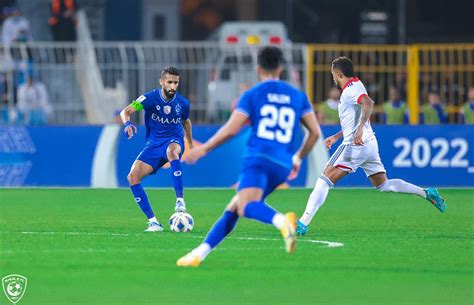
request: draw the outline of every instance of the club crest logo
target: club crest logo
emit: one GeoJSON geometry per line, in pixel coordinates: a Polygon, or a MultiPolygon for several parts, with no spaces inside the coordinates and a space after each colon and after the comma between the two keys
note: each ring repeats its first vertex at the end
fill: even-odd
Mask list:
{"type": "Polygon", "coordinates": [[[177,115],[179,116],[181,111],[181,107],[178,103],[175,108],[176,114],[177,115]]]}
{"type": "Polygon", "coordinates": [[[2,284],[4,292],[6,296],[14,305],[20,301],[24,294],[26,290],[27,284],[27,278],[20,275],[12,274],[2,278],[2,284]]]}
{"type": "Polygon", "coordinates": [[[164,106],[163,109],[165,114],[170,114],[171,112],[171,106],[164,106]]]}
{"type": "Polygon", "coordinates": [[[158,105],[156,107],[157,112],[158,111],[162,108],[158,105]]]}

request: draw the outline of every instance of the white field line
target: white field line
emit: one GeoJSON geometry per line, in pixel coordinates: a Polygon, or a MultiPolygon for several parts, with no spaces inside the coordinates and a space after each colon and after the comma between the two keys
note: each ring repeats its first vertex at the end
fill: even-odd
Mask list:
{"type": "MultiPolygon", "coordinates": [[[[151,233],[140,233],[135,234],[119,233],[100,233],[78,232],[43,232],[25,231],[19,233],[23,234],[34,235],[74,235],[97,236],[117,236],[126,237],[147,234],[151,233]]],[[[302,239],[298,239],[298,243],[307,243],[320,244],[324,245],[329,248],[335,248],[344,246],[344,244],[339,242],[327,241],[322,240],[302,239]]],[[[226,238],[232,240],[248,240],[271,241],[281,241],[281,239],[273,238],[249,237],[231,237],[226,238]]],[[[191,235],[185,234],[181,235],[191,238],[196,238],[203,239],[204,236],[191,235]]],[[[15,233],[13,232],[1,232],[4,233],[15,233]]]]}

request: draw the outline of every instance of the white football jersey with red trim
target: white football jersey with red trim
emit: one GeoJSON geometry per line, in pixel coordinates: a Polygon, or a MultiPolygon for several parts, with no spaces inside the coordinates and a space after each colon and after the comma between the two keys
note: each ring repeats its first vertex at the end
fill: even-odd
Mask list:
{"type": "MultiPolygon", "coordinates": [[[[367,96],[367,92],[363,84],[357,77],[353,77],[343,86],[338,109],[339,118],[344,137],[343,144],[352,144],[354,135],[359,121],[361,110],[360,103],[363,97],[367,96]]],[[[374,138],[374,133],[370,124],[370,119],[364,125],[362,141],[366,142],[374,138]]]]}

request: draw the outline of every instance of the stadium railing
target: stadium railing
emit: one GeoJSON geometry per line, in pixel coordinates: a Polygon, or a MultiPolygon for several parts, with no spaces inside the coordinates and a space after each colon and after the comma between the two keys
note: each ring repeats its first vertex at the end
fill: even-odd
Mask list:
{"type": "MultiPolygon", "coordinates": [[[[159,86],[159,74],[164,65],[176,65],[181,71],[180,93],[189,98],[192,104],[191,119],[197,123],[222,123],[229,115],[233,102],[240,96],[242,84],[250,86],[257,82],[254,70],[257,49],[253,47],[225,47],[214,42],[95,42],[91,40],[85,43],[69,43],[35,42],[14,45],[0,57],[0,85],[2,101],[0,123],[15,123],[15,117],[11,110],[15,109],[16,92],[18,85],[30,73],[44,83],[48,89],[53,112],[49,120],[50,124],[70,125],[113,122],[115,113],[142,93],[159,86]]],[[[446,103],[450,123],[456,123],[459,110],[466,98],[467,88],[474,85],[474,44],[452,45],[312,45],[295,44],[284,47],[287,60],[284,78],[299,87],[307,89],[308,95],[314,103],[319,103],[326,99],[326,94],[332,83],[330,64],[334,56],[347,55],[353,59],[357,73],[365,83],[370,94],[377,103],[376,112],[381,113],[381,105],[388,97],[388,86],[394,85],[400,88],[410,107],[411,123],[417,124],[419,108],[429,90],[439,90],[446,103]]]]}
{"type": "MultiPolygon", "coordinates": [[[[180,69],[181,77],[179,92],[191,101],[191,119],[198,123],[222,123],[229,116],[233,101],[239,97],[242,83],[252,87],[258,80],[254,71],[257,47],[225,47],[215,42],[99,42],[84,38],[87,34],[80,31],[79,36],[81,40],[77,43],[33,42],[15,45],[18,50],[13,58],[0,59],[0,75],[5,79],[2,88],[6,96],[1,109],[6,112],[15,108],[16,91],[19,83],[22,83],[25,75],[31,73],[44,83],[49,91],[53,112],[49,120],[49,124],[99,124],[113,122],[115,113],[135,98],[147,91],[159,87],[160,71],[167,65],[175,65],[180,69]]],[[[286,64],[288,68],[284,78],[300,88],[305,88],[306,50],[305,45],[292,45],[284,48],[288,60],[286,64]]],[[[2,123],[15,123],[14,117],[10,117],[2,123]]]]}
{"type": "Polygon", "coordinates": [[[474,86],[474,44],[436,44],[402,45],[330,45],[308,44],[307,94],[316,103],[324,101],[327,93],[333,82],[330,72],[331,61],[338,56],[348,56],[353,60],[356,72],[365,83],[368,91],[376,103],[376,112],[380,114],[382,110],[381,104],[388,99],[388,90],[389,86],[395,86],[402,91],[402,96],[405,96],[410,110],[410,123],[417,124],[420,105],[426,102],[427,93],[431,90],[439,92],[446,105],[450,123],[457,123],[457,119],[460,108],[465,101],[468,88],[474,86]]]}
{"type": "Polygon", "coordinates": [[[463,103],[467,101],[466,95],[469,88],[474,86],[474,43],[469,44],[423,44],[414,46],[412,51],[418,53],[419,61],[419,70],[417,74],[419,78],[418,82],[420,86],[419,90],[422,97],[426,96],[431,88],[441,93],[442,99],[446,101],[447,110],[450,123],[456,123],[458,119],[457,115],[462,107],[463,103]]]}

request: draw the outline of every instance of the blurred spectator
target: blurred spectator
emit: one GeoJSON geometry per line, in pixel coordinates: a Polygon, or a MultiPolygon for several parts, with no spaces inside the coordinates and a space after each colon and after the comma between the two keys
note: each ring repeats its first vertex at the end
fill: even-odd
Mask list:
{"type": "Polygon", "coordinates": [[[2,40],[5,48],[9,49],[12,43],[19,42],[26,42],[31,40],[31,31],[29,22],[21,13],[16,7],[6,7],[3,12],[5,16],[8,16],[3,23],[2,32],[2,40]]]}
{"type": "Polygon", "coordinates": [[[77,4],[75,0],[51,0],[51,16],[48,21],[55,41],[76,41],[76,28],[77,22],[76,13],[78,9],[77,4]]]}
{"type": "Polygon", "coordinates": [[[382,123],[393,125],[396,124],[404,124],[408,123],[408,116],[407,107],[404,100],[402,100],[400,92],[398,88],[394,87],[389,87],[389,98],[383,105],[382,123]]]}
{"type": "Polygon", "coordinates": [[[19,121],[27,125],[44,125],[47,121],[47,115],[52,114],[52,108],[49,102],[49,99],[46,87],[43,83],[30,76],[25,84],[20,85],[18,88],[17,99],[18,97],[17,107],[19,114],[19,121]]]}
{"type": "Polygon", "coordinates": [[[0,21],[2,24],[4,20],[10,16],[6,15],[4,9],[7,7],[11,7],[16,5],[16,0],[0,0],[0,21]]]}
{"type": "Polygon", "coordinates": [[[121,125],[123,124],[123,120],[122,122],[120,115],[121,110],[118,109],[114,111],[113,118],[113,123],[121,125]]]}
{"type": "Polygon", "coordinates": [[[338,124],[339,122],[338,108],[341,92],[337,87],[332,87],[328,93],[328,99],[322,103],[317,107],[317,115],[319,123],[334,124],[338,124]]]}
{"type": "Polygon", "coordinates": [[[440,94],[436,91],[431,91],[428,95],[428,102],[423,105],[420,110],[420,123],[425,124],[438,124],[447,122],[447,117],[445,113],[444,108],[441,101],[440,94]]]}
{"type": "Polygon", "coordinates": [[[474,87],[470,87],[468,93],[468,99],[465,103],[461,109],[461,112],[462,122],[466,124],[474,124],[474,87]]]}
{"type": "Polygon", "coordinates": [[[9,112],[10,108],[7,90],[7,78],[5,73],[0,73],[0,124],[8,123],[9,121],[9,112]]]}
{"type": "Polygon", "coordinates": [[[32,70],[31,51],[28,46],[23,44],[32,40],[30,24],[28,20],[23,16],[20,10],[16,7],[12,6],[13,7],[6,7],[3,11],[5,16],[8,16],[3,23],[2,34],[2,40],[4,44],[4,49],[5,63],[9,65],[8,69],[13,69],[13,85],[14,87],[13,92],[17,92],[16,86],[25,83],[28,70],[32,70]],[[15,45],[15,43],[19,43],[21,45],[15,45]]]}

